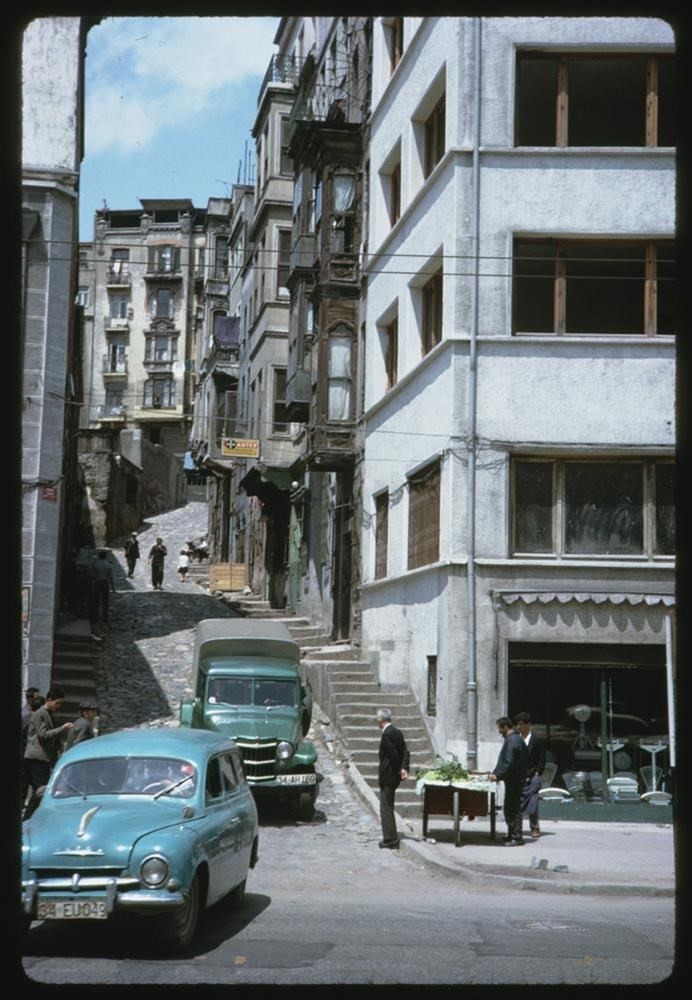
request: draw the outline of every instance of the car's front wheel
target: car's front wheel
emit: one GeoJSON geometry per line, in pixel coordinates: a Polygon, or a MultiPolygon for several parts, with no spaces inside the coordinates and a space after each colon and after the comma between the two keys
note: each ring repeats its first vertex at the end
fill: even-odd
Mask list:
{"type": "Polygon", "coordinates": [[[173,949],[186,949],[193,941],[196,931],[200,912],[201,896],[199,879],[196,875],[186,896],[186,901],[184,906],[163,918],[161,924],[161,935],[162,943],[166,950],[173,949]]]}

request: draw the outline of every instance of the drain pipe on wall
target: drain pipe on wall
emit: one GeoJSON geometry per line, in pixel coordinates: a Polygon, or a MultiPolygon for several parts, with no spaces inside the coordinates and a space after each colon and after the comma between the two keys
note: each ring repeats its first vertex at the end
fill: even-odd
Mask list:
{"type": "Polygon", "coordinates": [[[476,436],[477,414],[477,346],[479,299],[479,247],[480,179],[481,101],[481,36],[482,18],[474,18],[474,129],[472,170],[473,202],[472,206],[471,263],[473,269],[469,355],[467,426],[468,471],[467,504],[468,555],[467,562],[468,661],[467,666],[467,768],[471,770],[477,769],[478,747],[477,718],[478,711],[477,696],[475,565],[476,551],[475,527],[476,523],[476,436]]]}

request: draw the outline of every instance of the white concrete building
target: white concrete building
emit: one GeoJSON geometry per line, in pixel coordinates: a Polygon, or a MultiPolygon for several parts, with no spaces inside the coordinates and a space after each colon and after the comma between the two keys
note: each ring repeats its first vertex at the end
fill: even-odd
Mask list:
{"type": "Polygon", "coordinates": [[[82,75],[87,19],[76,17],[49,17],[30,20],[22,36],[22,116],[21,125],[22,195],[21,352],[22,362],[22,594],[23,602],[22,685],[33,684],[45,693],[51,678],[54,627],[58,609],[61,539],[65,526],[66,423],[66,406],[75,405],[71,369],[74,335],[74,301],[77,294],[77,253],[78,181],[82,154],[83,98],[82,75]]]}
{"type": "Polygon", "coordinates": [[[548,734],[551,750],[563,772],[601,766],[601,699],[607,698],[624,771],[650,763],[638,737],[666,734],[666,620],[674,600],[673,498],[675,321],[672,292],[675,191],[673,31],[663,20],[635,18],[540,18],[377,18],[374,25],[366,323],[363,522],[363,648],[377,663],[381,684],[409,683],[417,695],[438,751],[456,753],[472,767],[492,768],[498,752],[495,718],[525,709],[548,734]],[[592,717],[581,726],[570,708],[589,705],[592,717]]]}

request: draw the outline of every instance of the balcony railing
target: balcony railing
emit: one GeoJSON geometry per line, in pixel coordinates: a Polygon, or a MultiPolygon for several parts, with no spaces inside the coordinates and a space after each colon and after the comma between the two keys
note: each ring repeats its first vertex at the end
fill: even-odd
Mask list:
{"type": "Polygon", "coordinates": [[[98,420],[103,421],[125,421],[127,418],[127,406],[124,404],[104,404],[97,407],[96,414],[98,420]]]}
{"type": "Polygon", "coordinates": [[[167,371],[172,369],[173,365],[177,363],[178,359],[177,354],[172,352],[159,352],[157,355],[145,355],[144,360],[144,365],[147,369],[159,371],[167,371]]]}
{"type": "Polygon", "coordinates": [[[131,284],[131,275],[128,268],[119,268],[109,267],[106,278],[106,284],[109,286],[122,286],[129,287],[131,284]]]}
{"type": "Polygon", "coordinates": [[[112,330],[129,330],[130,318],[126,316],[127,317],[104,316],[104,328],[112,330]]]}
{"type": "Polygon", "coordinates": [[[127,374],[128,370],[128,358],[120,356],[116,357],[107,354],[102,356],[102,370],[103,374],[114,374],[118,375],[127,374]]]}
{"type": "Polygon", "coordinates": [[[182,280],[183,276],[182,268],[178,264],[177,268],[159,261],[148,263],[146,268],[145,279],[159,279],[182,280]]]}
{"type": "Polygon", "coordinates": [[[262,96],[267,85],[271,83],[296,83],[299,75],[299,61],[296,57],[283,55],[274,54],[271,58],[260,88],[258,92],[258,104],[260,103],[262,96]]]}

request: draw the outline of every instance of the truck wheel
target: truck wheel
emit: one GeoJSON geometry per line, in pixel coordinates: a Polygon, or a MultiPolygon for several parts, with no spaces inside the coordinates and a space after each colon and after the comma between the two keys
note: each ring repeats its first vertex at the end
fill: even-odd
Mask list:
{"type": "Polygon", "coordinates": [[[315,810],[314,795],[310,792],[301,792],[298,799],[298,815],[300,820],[306,822],[313,820],[315,810]]]}

